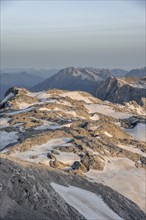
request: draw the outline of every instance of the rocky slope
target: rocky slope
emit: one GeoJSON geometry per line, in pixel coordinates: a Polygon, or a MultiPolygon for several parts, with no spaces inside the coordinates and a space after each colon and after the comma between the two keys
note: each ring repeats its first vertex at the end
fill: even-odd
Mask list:
{"type": "Polygon", "coordinates": [[[38,84],[32,88],[32,91],[37,91],[52,89],[56,88],[57,89],[64,89],[72,91],[79,90],[88,92],[94,95],[97,87],[98,83],[106,79],[111,75],[110,71],[105,69],[85,68],[79,68],[69,67],[59,71],[58,73],[46,80],[41,83],[38,84]]]}
{"type": "Polygon", "coordinates": [[[89,219],[89,214],[92,218],[103,219],[145,219],[145,177],[146,151],[145,128],[146,124],[145,109],[134,102],[125,103],[125,105],[115,104],[98,99],[87,93],[78,91],[72,92],[60,90],[51,90],[39,92],[31,92],[25,89],[15,88],[11,88],[7,92],[5,97],[0,104],[0,109],[1,163],[1,199],[2,202],[1,219],[19,219],[21,215],[24,217],[20,219],[55,219],[54,215],[59,219],[89,219]],[[99,205],[103,202],[103,206],[99,205]]]}
{"type": "Polygon", "coordinates": [[[140,105],[144,105],[144,104],[146,97],[146,78],[134,78],[136,77],[120,78],[110,77],[100,85],[97,89],[96,93],[96,97],[97,97],[103,100],[106,100],[110,101],[114,103],[118,103],[122,104],[131,101],[135,101],[140,105]]]}
{"type": "Polygon", "coordinates": [[[29,219],[42,220],[48,220],[46,219],[54,220],[58,219],[59,220],[65,219],[66,220],[77,219],[75,220],[88,219],[88,210],[91,219],[93,215],[98,219],[144,219],[145,215],[139,208],[138,206],[115,191],[108,187],[98,183],[93,183],[78,175],[68,175],[59,171],[47,168],[41,165],[34,165],[27,162],[24,162],[4,156],[0,156],[0,174],[1,180],[0,201],[1,205],[0,214],[1,219],[10,220],[8,219],[23,220],[29,219]],[[59,189],[69,190],[68,198],[74,199],[74,204],[70,204],[59,189]],[[79,203],[77,208],[76,204],[77,199],[79,203]],[[86,194],[90,197],[90,201],[88,196],[86,199],[86,194]],[[94,205],[91,203],[93,199],[94,205]]]}

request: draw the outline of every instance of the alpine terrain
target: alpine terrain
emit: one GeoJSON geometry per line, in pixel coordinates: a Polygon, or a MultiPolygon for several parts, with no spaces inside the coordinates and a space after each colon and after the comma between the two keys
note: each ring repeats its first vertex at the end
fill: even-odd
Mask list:
{"type": "MultiPolygon", "coordinates": [[[[146,113],[139,96],[135,101],[127,100],[122,101],[117,104],[107,101],[103,101],[86,92],[51,89],[47,91],[32,92],[26,89],[14,87],[9,89],[0,104],[0,123],[1,127],[0,132],[1,141],[0,150],[0,219],[7,220],[24,220],[28,219],[43,220],[97,219],[118,220],[118,219],[131,220],[146,219],[146,197],[145,188],[146,154],[146,138],[145,134],[146,124],[146,113]]],[[[96,74],[91,77],[95,78],[100,76],[96,74]]],[[[76,73],[77,77],[81,77],[78,71],[76,73]]],[[[90,75],[88,71],[85,76],[90,75]]],[[[112,78],[113,81],[117,79],[112,78]]]]}

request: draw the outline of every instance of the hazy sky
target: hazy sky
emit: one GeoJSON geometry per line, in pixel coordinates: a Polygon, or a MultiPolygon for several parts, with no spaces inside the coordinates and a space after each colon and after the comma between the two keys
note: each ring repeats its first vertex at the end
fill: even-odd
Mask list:
{"type": "Polygon", "coordinates": [[[47,68],[55,67],[60,68],[67,66],[89,66],[110,68],[119,67],[129,69],[137,67],[141,67],[145,65],[145,1],[141,0],[136,1],[132,0],[122,0],[112,1],[108,0],[96,1],[50,1],[44,0],[33,1],[22,0],[16,1],[10,0],[1,0],[1,63],[2,67],[24,67],[47,68]]]}

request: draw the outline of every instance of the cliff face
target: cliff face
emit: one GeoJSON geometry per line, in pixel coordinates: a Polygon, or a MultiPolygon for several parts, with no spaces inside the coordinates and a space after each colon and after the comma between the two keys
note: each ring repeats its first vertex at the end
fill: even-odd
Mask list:
{"type": "Polygon", "coordinates": [[[114,103],[118,103],[123,104],[124,102],[135,101],[140,105],[144,105],[143,104],[142,98],[145,98],[146,96],[146,92],[145,81],[144,77],[141,81],[139,81],[136,79],[119,79],[114,77],[110,77],[100,85],[97,89],[96,93],[96,97],[101,98],[99,99],[110,101],[114,103]]]}

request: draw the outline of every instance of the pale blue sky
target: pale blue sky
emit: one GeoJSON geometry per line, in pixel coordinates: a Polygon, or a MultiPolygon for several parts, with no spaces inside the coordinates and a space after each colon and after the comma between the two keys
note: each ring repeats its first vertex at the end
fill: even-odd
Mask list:
{"type": "Polygon", "coordinates": [[[48,1],[32,1],[22,0],[23,1],[1,1],[1,8],[1,63],[3,67],[26,67],[47,68],[54,67],[61,68],[67,66],[89,66],[110,68],[119,67],[127,69],[144,66],[145,64],[145,1],[135,1],[131,0],[119,1],[121,0],[113,1],[48,1]]]}

